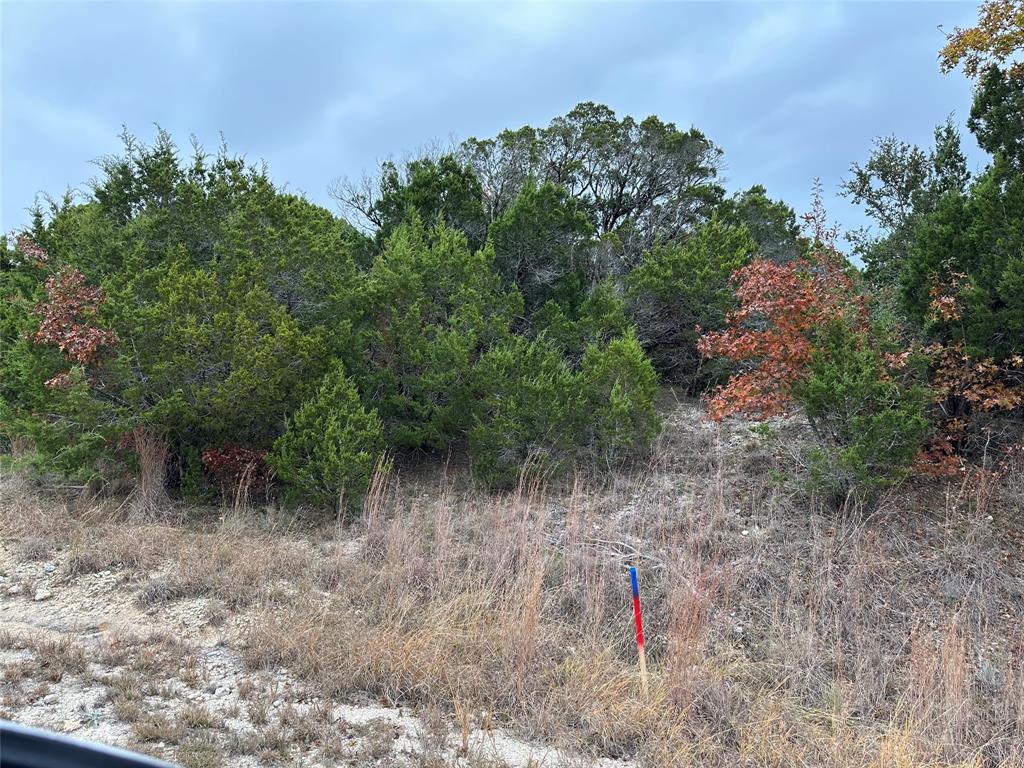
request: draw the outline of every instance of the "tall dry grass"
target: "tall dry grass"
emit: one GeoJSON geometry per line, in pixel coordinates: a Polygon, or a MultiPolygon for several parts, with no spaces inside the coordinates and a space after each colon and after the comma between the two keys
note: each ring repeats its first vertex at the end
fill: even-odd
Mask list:
{"type": "Polygon", "coordinates": [[[172,582],[150,592],[161,599],[206,595],[251,618],[241,642],[245,661],[254,668],[288,668],[318,694],[344,700],[371,694],[384,700],[452,714],[462,734],[487,722],[509,726],[521,734],[595,755],[633,757],[643,766],[1024,766],[1024,572],[1020,560],[1019,483],[904,486],[870,515],[831,512],[772,479],[785,457],[741,433],[673,429],[648,467],[608,478],[577,477],[563,487],[546,487],[525,477],[513,492],[498,497],[480,492],[458,470],[436,477],[378,472],[360,520],[351,528],[334,521],[313,526],[274,509],[229,509],[177,524],[134,524],[114,507],[62,505],[44,511],[30,492],[4,493],[0,524],[8,537],[44,535],[65,547],[66,574],[105,568],[162,570],[172,582]],[[640,569],[651,675],[649,696],[640,694],[626,567],[640,569]]]}
{"type": "Polygon", "coordinates": [[[246,657],[253,666],[289,666],[325,695],[343,697],[367,690],[389,701],[489,712],[530,736],[602,755],[637,756],[644,765],[1015,765],[1024,760],[1018,656],[977,660],[994,631],[992,608],[1009,594],[1004,585],[986,583],[949,605],[919,592],[946,568],[994,545],[955,534],[967,550],[930,550],[907,529],[894,538],[886,520],[840,519],[810,510],[780,524],[767,487],[757,491],[766,527],[779,529],[757,542],[735,531],[733,481],[717,468],[699,494],[683,498],[664,493],[655,471],[637,488],[588,488],[582,478],[557,495],[524,481],[512,494],[495,498],[441,482],[432,494],[406,492],[380,480],[368,500],[362,556],[324,563],[317,577],[329,594],[308,593],[292,605],[265,609],[248,638],[246,657]],[[626,566],[640,565],[653,680],[648,698],[641,696],[631,627],[626,566]]]}

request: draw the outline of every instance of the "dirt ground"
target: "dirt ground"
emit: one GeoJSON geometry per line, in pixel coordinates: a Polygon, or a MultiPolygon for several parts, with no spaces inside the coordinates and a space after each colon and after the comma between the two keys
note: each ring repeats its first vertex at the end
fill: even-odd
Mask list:
{"type": "Polygon", "coordinates": [[[61,732],[84,740],[136,749],[189,766],[221,765],[253,766],[268,762],[307,766],[360,765],[572,766],[576,765],[627,766],[627,761],[585,759],[521,740],[496,727],[475,727],[468,735],[468,750],[461,750],[461,735],[448,718],[415,716],[407,707],[383,705],[366,696],[347,701],[326,700],[310,693],[284,669],[248,671],[237,649],[250,616],[223,611],[212,598],[184,599],[147,608],[140,605],[141,587],[158,582],[165,575],[158,570],[141,577],[111,570],[68,576],[66,559],[58,555],[42,561],[21,562],[16,549],[7,543],[0,545],[0,663],[3,669],[3,716],[23,724],[61,732]],[[326,753],[322,744],[309,749],[274,730],[296,720],[311,720],[310,727],[330,733],[332,743],[326,753]],[[169,674],[180,659],[183,669],[169,674]],[[132,728],[150,721],[151,729],[132,728]]]}

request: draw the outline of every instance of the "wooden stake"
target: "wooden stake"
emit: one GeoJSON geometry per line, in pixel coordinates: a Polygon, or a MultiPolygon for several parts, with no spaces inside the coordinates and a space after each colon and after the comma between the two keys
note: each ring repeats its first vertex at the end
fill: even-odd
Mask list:
{"type": "Polygon", "coordinates": [[[640,600],[637,572],[636,567],[630,567],[630,574],[637,645],[638,649],[641,684],[641,691],[644,698],[648,697],[648,679],[640,600]]]}

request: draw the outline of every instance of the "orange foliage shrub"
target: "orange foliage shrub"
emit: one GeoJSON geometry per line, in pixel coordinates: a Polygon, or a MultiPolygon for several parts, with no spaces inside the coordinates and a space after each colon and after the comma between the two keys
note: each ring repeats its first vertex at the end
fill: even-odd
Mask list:
{"type": "MultiPolygon", "coordinates": [[[[71,361],[84,366],[97,363],[102,349],[114,345],[118,339],[116,332],[101,328],[97,322],[99,311],[106,298],[104,291],[100,288],[87,285],[84,275],[77,269],[65,268],[47,279],[45,286],[47,300],[36,305],[32,312],[40,319],[39,329],[32,336],[32,341],[37,344],[54,344],[71,361]]],[[[49,388],[59,388],[68,380],[68,373],[61,373],[46,383],[49,388]]],[[[45,261],[45,252],[39,249],[42,254],[45,261]]]]}
{"type": "Polygon", "coordinates": [[[816,190],[813,210],[804,219],[815,247],[810,255],[781,264],[760,258],[734,272],[732,279],[739,307],[727,316],[725,330],[706,333],[699,339],[698,348],[704,357],[723,357],[740,366],[742,370],[714,392],[707,402],[709,416],[717,420],[736,413],[764,418],[785,413],[790,405],[794,387],[805,378],[813,355],[812,335],[815,330],[834,320],[844,319],[858,328],[867,328],[866,298],[858,293],[845,260],[836,247],[837,230],[827,226],[819,191],[816,190]]]}
{"type": "Polygon", "coordinates": [[[789,408],[793,388],[804,378],[813,353],[812,332],[829,321],[846,317],[859,321],[864,314],[863,297],[856,295],[852,281],[839,265],[831,260],[819,261],[806,257],[781,266],[761,258],[737,271],[733,279],[740,307],[727,316],[727,329],[702,335],[699,344],[700,352],[707,357],[720,356],[748,367],[719,388],[708,401],[708,415],[717,420],[737,412],[763,418],[783,413],[789,408]]]}

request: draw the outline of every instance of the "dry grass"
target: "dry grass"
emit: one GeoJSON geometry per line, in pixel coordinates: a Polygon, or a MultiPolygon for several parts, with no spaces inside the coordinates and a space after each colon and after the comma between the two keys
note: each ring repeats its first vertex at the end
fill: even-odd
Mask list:
{"type": "Polygon", "coordinates": [[[185,736],[188,730],[182,724],[166,714],[160,713],[151,713],[133,724],[133,731],[135,736],[140,742],[147,743],[178,744],[185,736]]]}
{"type": "Polygon", "coordinates": [[[178,748],[176,758],[179,765],[183,768],[220,768],[224,763],[224,756],[222,751],[216,743],[200,738],[190,738],[178,748]]]}
{"type": "Polygon", "coordinates": [[[240,735],[233,735],[229,742],[229,752],[235,755],[254,755],[262,762],[278,762],[288,758],[290,751],[290,741],[287,731],[279,725],[265,727],[250,734],[240,735]]]}
{"type": "Polygon", "coordinates": [[[5,648],[29,650],[32,657],[4,664],[3,679],[8,682],[28,681],[29,682],[58,683],[67,676],[80,675],[87,670],[87,661],[85,651],[81,646],[67,638],[54,640],[46,639],[31,640],[25,639],[16,639],[8,634],[1,639],[0,646],[5,648]]]}
{"type": "MultiPolygon", "coordinates": [[[[64,508],[47,519],[23,501],[0,510],[0,522],[21,537],[37,536],[69,549],[67,575],[110,568],[167,574],[144,582],[137,598],[146,606],[197,596],[212,598],[214,614],[249,613],[243,656],[253,669],[287,668],[323,699],[378,698],[439,716],[437,756],[447,747],[468,753],[469,733],[490,723],[588,754],[633,757],[643,766],[1011,766],[1024,765],[1024,568],[1020,561],[1022,487],[1018,479],[901,487],[868,516],[851,510],[840,516],[777,481],[790,464],[777,445],[735,427],[718,430],[678,417],[648,468],[600,480],[581,478],[563,488],[544,489],[524,481],[514,493],[496,497],[478,492],[464,477],[376,479],[362,518],[352,530],[304,523],[267,509],[175,524],[128,524],[117,510],[64,508]],[[652,682],[644,697],[637,679],[626,566],[640,566],[652,682]]],[[[227,751],[282,761],[294,746],[318,746],[333,759],[354,759],[327,717],[271,712],[273,697],[239,686],[256,735],[232,739],[227,751]]],[[[110,685],[140,739],[181,743],[181,763],[214,766],[222,758],[191,733],[219,727],[217,718],[184,710],[173,720],[138,715],[139,684],[128,677],[110,685]]],[[[189,651],[168,641],[129,667],[141,676],[189,668],[189,651]]],[[[374,739],[362,734],[359,748],[372,758],[374,739]]]]}
{"type": "Polygon", "coordinates": [[[224,724],[223,717],[213,713],[209,708],[201,704],[189,704],[177,712],[177,721],[182,727],[188,729],[216,729],[223,728],[224,724]]]}
{"type": "Polygon", "coordinates": [[[45,678],[51,682],[58,682],[66,675],[83,673],[87,667],[87,662],[84,650],[81,646],[66,638],[53,641],[44,641],[36,644],[34,649],[37,655],[37,662],[45,678]]]}
{"type": "Polygon", "coordinates": [[[48,559],[52,553],[53,549],[53,542],[44,537],[36,536],[30,536],[21,540],[18,547],[18,559],[24,561],[40,561],[48,559]]]}

